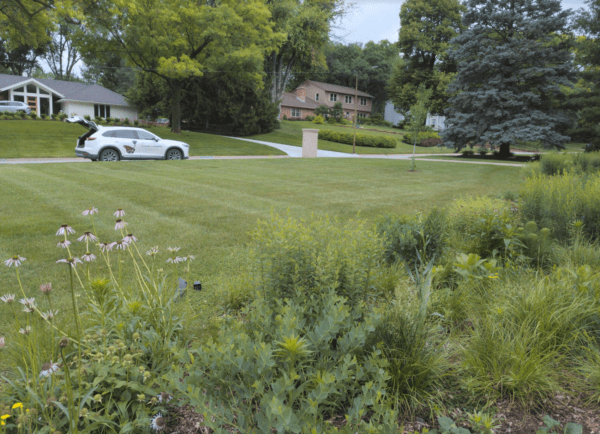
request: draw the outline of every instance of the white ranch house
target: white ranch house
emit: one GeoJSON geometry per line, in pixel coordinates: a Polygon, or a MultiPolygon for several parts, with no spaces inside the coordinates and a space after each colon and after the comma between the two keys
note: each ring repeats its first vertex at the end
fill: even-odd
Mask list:
{"type": "Polygon", "coordinates": [[[27,103],[31,109],[36,111],[38,115],[44,114],[48,115],[62,112],[70,116],[77,115],[81,117],[88,115],[92,118],[99,117],[104,118],[109,117],[133,120],[138,119],[138,113],[136,109],[128,104],[123,96],[96,84],[89,85],[84,83],[26,77],[0,74],[0,101],[18,101],[27,103]]]}
{"type": "MultiPolygon", "coordinates": [[[[400,121],[404,120],[404,116],[396,111],[392,102],[388,101],[386,104],[384,114],[384,120],[391,122],[393,125],[397,126],[400,121]]],[[[435,130],[441,131],[445,129],[445,116],[439,116],[428,114],[426,121],[426,125],[431,127],[435,130]]]]}

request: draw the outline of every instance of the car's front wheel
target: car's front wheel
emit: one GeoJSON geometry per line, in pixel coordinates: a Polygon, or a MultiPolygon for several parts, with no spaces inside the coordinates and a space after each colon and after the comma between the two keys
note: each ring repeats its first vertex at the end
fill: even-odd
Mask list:
{"type": "Polygon", "coordinates": [[[180,150],[176,149],[171,149],[167,151],[166,158],[168,160],[181,160],[183,157],[182,153],[180,150]]]}
{"type": "Polygon", "coordinates": [[[99,157],[100,162],[101,161],[119,161],[120,159],[119,153],[114,149],[107,149],[102,151],[99,157]]]}

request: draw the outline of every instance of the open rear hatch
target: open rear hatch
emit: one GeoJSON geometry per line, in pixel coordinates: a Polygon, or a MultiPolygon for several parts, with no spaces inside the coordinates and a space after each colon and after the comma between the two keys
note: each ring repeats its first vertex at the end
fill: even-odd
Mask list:
{"type": "Polygon", "coordinates": [[[70,123],[77,123],[90,130],[78,138],[77,147],[84,147],[84,143],[86,139],[97,131],[98,131],[98,126],[93,121],[89,121],[82,118],[78,116],[74,116],[66,120],[66,121],[70,123]]]}

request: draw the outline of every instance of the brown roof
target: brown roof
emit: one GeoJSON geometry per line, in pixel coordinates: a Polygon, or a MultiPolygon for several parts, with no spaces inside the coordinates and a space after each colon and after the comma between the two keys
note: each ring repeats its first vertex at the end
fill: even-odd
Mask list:
{"type": "Polygon", "coordinates": [[[302,84],[303,87],[307,83],[315,86],[320,88],[327,92],[339,93],[351,95],[356,95],[364,97],[374,98],[373,96],[367,93],[360,91],[356,92],[354,88],[325,83],[309,80],[302,84]]]}
{"type": "Polygon", "coordinates": [[[298,99],[296,93],[291,93],[287,92],[283,94],[283,98],[280,106],[285,106],[290,107],[308,109],[314,109],[320,106],[316,101],[306,97],[304,102],[298,99]]]}

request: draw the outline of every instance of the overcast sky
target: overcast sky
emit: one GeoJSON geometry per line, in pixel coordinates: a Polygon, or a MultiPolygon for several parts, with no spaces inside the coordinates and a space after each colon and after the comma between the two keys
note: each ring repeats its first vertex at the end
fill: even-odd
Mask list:
{"type": "MultiPolygon", "coordinates": [[[[345,17],[336,23],[336,28],[333,32],[334,38],[340,42],[345,43],[361,42],[364,43],[371,41],[378,42],[385,39],[391,42],[396,42],[398,38],[400,5],[404,2],[400,0],[348,0],[353,1],[354,5],[345,17]]],[[[584,1],[562,0],[563,7],[575,10],[585,6],[584,1]]]]}

